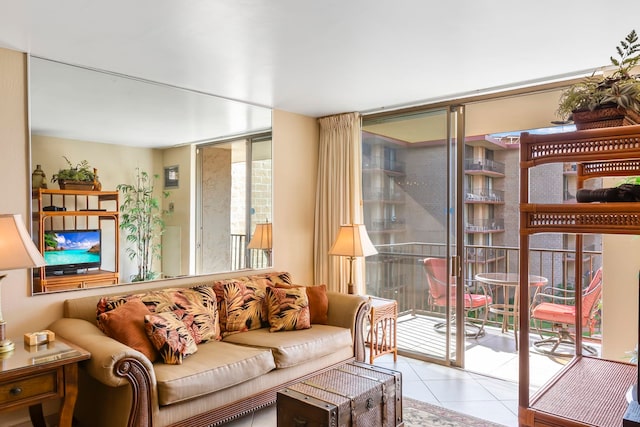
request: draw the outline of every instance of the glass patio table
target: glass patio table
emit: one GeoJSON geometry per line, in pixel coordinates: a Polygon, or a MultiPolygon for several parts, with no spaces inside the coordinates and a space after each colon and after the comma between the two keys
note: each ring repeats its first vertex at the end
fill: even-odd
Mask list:
{"type": "MultiPolygon", "coordinates": [[[[520,275],[517,273],[506,273],[494,272],[492,273],[479,273],[474,276],[476,280],[496,289],[496,294],[493,295],[493,300],[489,307],[489,312],[502,315],[502,333],[508,332],[509,322],[509,318],[513,319],[513,324],[516,352],[518,349],[518,341],[519,289],[520,275]],[[501,292],[502,298],[502,302],[496,302],[496,296],[501,292]],[[513,302],[510,302],[511,289],[513,289],[513,302]]],[[[537,287],[535,293],[548,283],[548,279],[544,277],[535,275],[529,275],[529,286],[537,287]]]]}

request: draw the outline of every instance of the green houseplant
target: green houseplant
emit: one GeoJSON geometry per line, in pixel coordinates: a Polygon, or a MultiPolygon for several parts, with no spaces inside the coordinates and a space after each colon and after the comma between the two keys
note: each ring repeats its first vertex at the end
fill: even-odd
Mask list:
{"type": "Polygon", "coordinates": [[[614,126],[640,123],[640,75],[631,73],[632,69],[640,62],[640,45],[636,31],[632,30],[616,48],[618,58],[610,57],[611,64],[618,68],[609,76],[590,76],[566,89],[561,96],[557,113],[562,118],[572,118],[579,129],[614,126]]]}
{"type": "MultiPolygon", "coordinates": [[[[154,191],[156,175],[151,176],[146,172],[136,168],[135,184],[120,184],[116,187],[123,195],[123,200],[120,209],[120,228],[126,232],[126,241],[131,244],[126,250],[127,257],[137,262],[137,274],[130,277],[133,282],[157,279],[158,273],[153,270],[153,261],[161,258],[161,246],[159,238],[164,233],[165,225],[163,216],[166,212],[161,209],[160,199],[154,191]]],[[[159,194],[164,198],[168,197],[169,192],[164,191],[159,194]]]]}
{"type": "Polygon", "coordinates": [[[63,156],[68,166],[66,169],[61,169],[51,177],[51,182],[58,182],[60,189],[81,190],[92,190],[94,185],[95,175],[92,168],[89,164],[87,160],[83,160],[79,163],[75,165],[65,156],[63,156]]]}

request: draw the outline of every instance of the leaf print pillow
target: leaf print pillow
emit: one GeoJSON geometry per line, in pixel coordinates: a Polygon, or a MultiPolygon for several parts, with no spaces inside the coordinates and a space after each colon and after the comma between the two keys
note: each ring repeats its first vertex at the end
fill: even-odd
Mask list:
{"type": "Polygon", "coordinates": [[[307,329],[311,327],[310,318],[309,303],[305,287],[286,288],[275,288],[271,287],[267,289],[267,303],[270,328],[270,332],[299,330],[302,329],[307,329]]]}

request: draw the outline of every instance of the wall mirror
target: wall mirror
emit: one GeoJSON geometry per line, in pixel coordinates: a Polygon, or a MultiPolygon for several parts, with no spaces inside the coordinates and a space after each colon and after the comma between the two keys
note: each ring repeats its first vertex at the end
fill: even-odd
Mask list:
{"type": "Polygon", "coordinates": [[[100,70],[95,70],[30,56],[29,63],[29,106],[30,110],[33,238],[45,255],[48,266],[34,270],[32,290],[34,294],[114,285],[138,281],[266,267],[270,264],[271,175],[271,109],[100,70]],[[129,257],[137,245],[121,227],[124,217],[120,209],[126,197],[117,187],[124,184],[138,188],[145,176],[154,189],[152,195],[158,202],[165,228],[161,236],[156,231],[149,242],[156,252],[146,252],[152,260],[151,274],[140,274],[143,256],[129,257]],[[96,176],[92,184],[68,183],[61,190],[59,180],[50,181],[62,169],[84,167],[96,176]],[[270,239],[258,242],[257,235],[268,228],[270,239]]]}

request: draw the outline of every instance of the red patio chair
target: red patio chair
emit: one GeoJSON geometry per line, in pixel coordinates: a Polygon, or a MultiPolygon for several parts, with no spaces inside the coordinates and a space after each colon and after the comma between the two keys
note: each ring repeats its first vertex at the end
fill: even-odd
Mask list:
{"type": "MultiPolygon", "coordinates": [[[[551,287],[547,287],[533,297],[531,316],[542,339],[533,343],[535,349],[543,353],[569,357],[574,355],[575,351],[566,351],[566,345],[575,347],[575,340],[568,327],[575,324],[575,305],[570,305],[566,302],[576,301],[574,296],[563,297],[554,295],[554,291],[575,292],[551,287]],[[543,338],[539,325],[543,321],[551,322],[557,334],[551,337],[543,338]]],[[[594,334],[595,318],[602,292],[602,268],[598,268],[589,285],[582,293],[582,303],[581,328],[575,328],[581,331],[583,327],[588,326],[590,333],[594,334]]],[[[598,354],[592,346],[583,345],[583,349],[592,354],[598,354]]]]}
{"type": "MultiPolygon", "coordinates": [[[[446,284],[448,279],[450,284],[449,299],[450,307],[455,307],[456,302],[455,299],[456,289],[455,278],[448,275],[446,259],[442,258],[426,258],[423,262],[426,275],[429,287],[429,297],[432,304],[438,307],[446,307],[447,299],[446,284]]],[[[487,294],[484,284],[479,286],[483,293],[479,294],[470,292],[470,288],[465,286],[464,302],[465,318],[470,311],[478,312],[479,310],[484,309],[484,314],[482,318],[482,324],[479,326],[465,320],[465,335],[469,337],[477,338],[485,334],[484,327],[487,319],[488,307],[492,300],[491,296],[487,294]]],[[[444,321],[433,326],[436,330],[441,332],[445,325],[444,321]]],[[[455,324],[455,316],[451,316],[452,323],[455,324]]]]}

